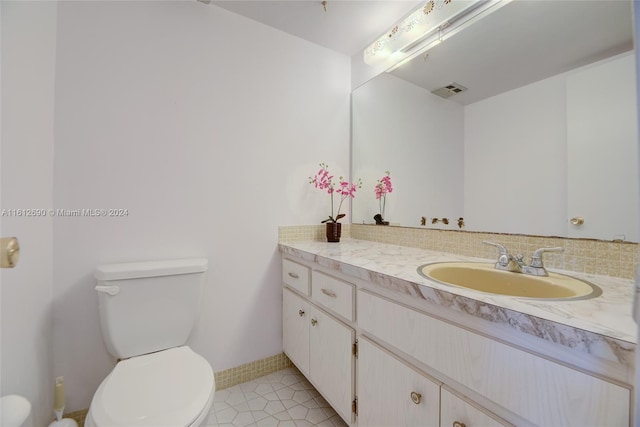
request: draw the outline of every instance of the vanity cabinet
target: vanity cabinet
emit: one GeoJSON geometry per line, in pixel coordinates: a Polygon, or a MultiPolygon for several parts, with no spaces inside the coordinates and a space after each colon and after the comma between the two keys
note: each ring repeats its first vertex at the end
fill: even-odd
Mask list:
{"type": "Polygon", "coordinates": [[[631,426],[631,387],[618,380],[610,380],[603,368],[596,374],[573,364],[569,350],[551,354],[520,346],[486,328],[480,329],[472,322],[460,323],[457,318],[441,317],[443,310],[433,308],[430,303],[414,304],[395,292],[380,292],[379,287],[360,277],[353,277],[309,261],[298,263],[285,258],[283,262],[283,340],[285,353],[348,424],[361,427],[384,426],[457,427],[531,426],[572,427],[631,426]]]}
{"type": "MultiPolygon", "coordinates": [[[[352,418],[352,406],[354,399],[354,362],[353,347],[355,340],[355,330],[342,322],[327,311],[313,299],[289,289],[291,261],[286,260],[289,264],[283,263],[283,281],[285,285],[283,292],[283,348],[285,353],[331,405],[342,418],[350,424],[352,418]]],[[[313,294],[317,291],[327,299],[328,303],[349,316],[353,316],[353,306],[348,304],[349,313],[343,307],[347,307],[343,301],[347,289],[353,297],[354,289],[346,283],[325,283],[321,277],[316,284],[313,294]]],[[[298,269],[295,289],[299,291],[304,288],[298,280],[309,275],[303,269],[308,267],[292,266],[298,269]]],[[[352,304],[352,299],[347,303],[352,304]]]]}
{"type": "Polygon", "coordinates": [[[535,425],[568,427],[601,426],[629,426],[630,390],[618,385],[500,342],[381,297],[367,291],[358,291],[358,325],[361,331],[368,334],[415,359],[438,375],[462,386],[535,425]]]}

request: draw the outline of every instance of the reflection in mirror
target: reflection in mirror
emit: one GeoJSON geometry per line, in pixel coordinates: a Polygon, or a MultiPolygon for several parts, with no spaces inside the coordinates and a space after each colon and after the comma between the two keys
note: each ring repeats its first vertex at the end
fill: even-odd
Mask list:
{"type": "Polygon", "coordinates": [[[385,218],[392,225],[421,227],[421,220],[428,228],[458,229],[458,218],[464,217],[463,230],[634,241],[638,242],[638,166],[636,88],[632,38],[631,5],[629,1],[598,2],[590,1],[511,1],[484,18],[390,72],[378,76],[352,93],[353,113],[353,176],[361,177],[365,187],[353,202],[352,222],[374,224],[373,216],[380,212],[373,188],[386,171],[390,171],[395,191],[387,196],[385,218]],[[454,83],[468,90],[457,93],[445,87],[454,83]],[[451,97],[435,96],[434,90],[451,97]],[[447,218],[448,224],[432,221],[447,218]]]}

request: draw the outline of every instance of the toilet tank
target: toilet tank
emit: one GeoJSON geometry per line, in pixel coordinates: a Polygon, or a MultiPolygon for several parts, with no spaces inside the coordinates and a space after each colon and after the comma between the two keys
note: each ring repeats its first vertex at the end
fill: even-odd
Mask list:
{"type": "Polygon", "coordinates": [[[204,278],[208,263],[206,259],[181,259],[160,261],[114,264],[99,266],[96,271],[99,315],[103,338],[109,352],[116,357],[122,359],[184,345],[188,338],[195,324],[204,283],[204,278]]]}

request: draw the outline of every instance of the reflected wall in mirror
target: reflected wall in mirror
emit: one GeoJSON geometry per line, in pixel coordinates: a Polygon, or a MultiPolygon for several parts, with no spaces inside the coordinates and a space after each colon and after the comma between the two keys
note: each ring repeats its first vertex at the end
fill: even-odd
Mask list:
{"type": "Polygon", "coordinates": [[[458,217],[464,217],[464,230],[612,240],[638,241],[638,151],[635,60],[632,40],[631,3],[627,1],[532,1],[514,0],[391,72],[380,75],[352,92],[353,176],[363,178],[364,188],[353,202],[352,222],[371,223],[379,210],[373,187],[388,169],[395,189],[387,198],[385,219],[393,225],[419,226],[423,216],[429,228],[458,229],[458,217]],[[445,99],[431,92],[455,82],[469,89],[445,99]],[[449,218],[449,224],[432,224],[432,219],[449,218]],[[583,224],[572,224],[570,218],[584,218],[583,224]]]}

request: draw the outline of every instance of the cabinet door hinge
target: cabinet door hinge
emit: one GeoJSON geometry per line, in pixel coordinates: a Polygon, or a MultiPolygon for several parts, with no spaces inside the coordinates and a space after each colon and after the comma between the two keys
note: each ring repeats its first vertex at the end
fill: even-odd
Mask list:
{"type": "Polygon", "coordinates": [[[357,395],[354,400],[352,402],[352,411],[357,417],[358,413],[358,400],[357,395]]]}
{"type": "Polygon", "coordinates": [[[358,357],[358,339],[356,339],[352,346],[352,353],[357,359],[358,357]]]}

